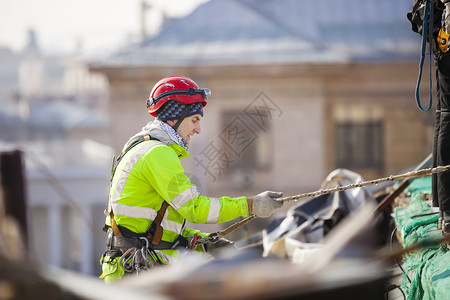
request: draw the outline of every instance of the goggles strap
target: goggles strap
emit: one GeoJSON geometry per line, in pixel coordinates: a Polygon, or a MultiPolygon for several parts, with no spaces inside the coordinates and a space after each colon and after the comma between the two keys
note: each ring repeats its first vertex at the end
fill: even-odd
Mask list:
{"type": "Polygon", "coordinates": [[[156,97],[147,100],[147,107],[154,105],[160,100],[165,97],[167,96],[174,95],[183,95],[192,96],[200,94],[205,100],[207,97],[207,92],[203,89],[198,89],[188,88],[190,89],[182,90],[173,90],[162,93],[156,97]]]}

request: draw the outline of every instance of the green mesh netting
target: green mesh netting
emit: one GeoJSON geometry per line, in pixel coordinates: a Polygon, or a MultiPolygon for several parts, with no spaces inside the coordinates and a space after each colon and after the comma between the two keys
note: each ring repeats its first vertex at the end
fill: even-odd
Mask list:
{"type": "MultiPolygon", "coordinates": [[[[402,287],[408,295],[407,299],[450,299],[450,252],[445,245],[441,246],[434,245],[426,247],[417,251],[407,254],[403,258],[405,267],[403,277],[402,287]],[[408,274],[411,282],[406,279],[408,274]]],[[[408,207],[398,207],[394,209],[394,216],[398,230],[401,234],[404,244],[404,248],[420,242],[425,242],[431,239],[437,239],[442,236],[437,226],[439,215],[433,212],[429,202],[421,199],[421,194],[431,194],[431,177],[424,177],[413,180],[405,192],[410,195],[411,201],[408,207]]]]}

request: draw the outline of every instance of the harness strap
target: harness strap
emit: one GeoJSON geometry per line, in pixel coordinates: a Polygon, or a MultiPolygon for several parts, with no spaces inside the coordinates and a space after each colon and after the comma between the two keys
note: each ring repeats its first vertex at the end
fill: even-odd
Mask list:
{"type": "MultiPolygon", "coordinates": [[[[143,238],[140,239],[135,237],[131,238],[118,236],[113,236],[111,244],[113,249],[128,249],[134,247],[140,249],[145,245],[143,238]]],[[[159,250],[174,249],[181,248],[185,249],[189,246],[186,238],[180,236],[173,242],[160,241],[159,245],[150,248],[154,250],[159,250]]]]}
{"type": "MultiPolygon", "coordinates": [[[[164,216],[168,206],[168,202],[164,201],[162,205],[155,218],[150,226],[147,231],[146,237],[150,244],[151,244],[150,248],[158,250],[161,249],[172,249],[180,245],[186,244],[185,242],[180,240],[181,234],[174,243],[165,242],[161,240],[163,233],[163,228],[161,225],[164,216]]],[[[113,211],[111,210],[109,214],[111,223],[111,227],[114,233],[114,242],[116,247],[121,248],[128,248],[127,244],[132,246],[136,244],[141,244],[140,240],[133,237],[128,238],[123,235],[120,229],[115,220],[113,211]]],[[[136,145],[144,141],[155,140],[159,141],[159,139],[154,138],[147,134],[145,136],[131,144],[117,159],[117,164],[116,166],[114,156],[113,159],[111,181],[111,183],[117,166],[120,161],[127,152],[136,145]]],[[[183,112],[187,114],[188,110],[183,112]]]]}
{"type": "Polygon", "coordinates": [[[166,211],[168,206],[168,202],[164,201],[155,219],[149,228],[147,238],[151,243],[152,247],[159,245],[160,242],[163,234],[163,228],[161,225],[162,220],[166,211]]]}
{"type": "Polygon", "coordinates": [[[133,142],[117,157],[117,160],[115,155],[113,155],[112,160],[111,171],[111,175],[110,179],[111,185],[117,167],[120,161],[125,155],[128,151],[138,144],[145,141],[153,140],[160,141],[159,139],[153,137],[148,134],[145,134],[144,136],[137,140],[133,142]]]}
{"type": "MultiPolygon", "coordinates": [[[[150,226],[146,238],[151,242],[152,246],[158,245],[161,240],[163,231],[163,226],[162,228],[161,223],[168,206],[168,202],[164,201],[153,222],[150,226]]],[[[111,226],[116,237],[124,237],[120,229],[115,220],[113,211],[111,211],[110,214],[111,226]]]]}
{"type": "Polygon", "coordinates": [[[188,248],[189,244],[187,239],[181,235],[173,242],[162,241],[163,228],[161,224],[163,218],[168,206],[168,202],[164,201],[155,219],[148,229],[146,234],[139,234],[132,232],[125,227],[118,226],[115,220],[113,212],[110,213],[111,223],[111,228],[114,234],[108,237],[109,251],[116,251],[120,252],[124,249],[134,248],[132,247],[141,248],[145,244],[143,238],[147,239],[151,245],[148,249],[157,250],[177,249],[179,248],[184,249],[188,248]]]}
{"type": "Polygon", "coordinates": [[[110,215],[111,228],[112,227],[115,237],[116,236],[122,237],[123,236],[114,218],[114,215],[112,209],[109,215],[110,215]]]}
{"type": "MultiPolygon", "coordinates": [[[[120,161],[127,152],[132,148],[138,144],[145,141],[154,140],[159,141],[159,139],[153,137],[146,133],[143,137],[138,140],[134,142],[128,147],[123,152],[117,159],[117,163],[115,160],[115,156],[113,156],[113,158],[111,170],[111,180],[110,178],[111,184],[116,168],[120,161]]],[[[114,215],[112,209],[109,214],[110,218],[111,226],[113,230],[115,236],[123,236],[114,218],[114,215]]],[[[105,226],[103,230],[106,232],[107,230],[107,226],[105,226]]],[[[162,219],[162,217],[160,222],[159,220],[159,224],[161,223],[162,219]]]]}

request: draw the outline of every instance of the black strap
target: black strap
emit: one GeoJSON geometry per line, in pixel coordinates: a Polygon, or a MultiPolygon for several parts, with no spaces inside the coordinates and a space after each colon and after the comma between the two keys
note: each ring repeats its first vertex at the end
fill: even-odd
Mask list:
{"type": "Polygon", "coordinates": [[[112,162],[111,173],[110,181],[112,184],[113,177],[116,169],[120,161],[125,155],[125,154],[135,146],[140,143],[145,141],[152,140],[161,141],[158,139],[153,137],[148,134],[147,134],[140,138],[141,139],[135,141],[122,152],[116,160],[115,154],[112,158],[112,162]]]}
{"type": "Polygon", "coordinates": [[[173,128],[176,132],[179,126],[185,118],[189,112],[190,108],[192,104],[187,104],[185,108],[178,120],[176,124],[174,124],[173,128]]]}
{"type": "MultiPolygon", "coordinates": [[[[133,247],[140,248],[146,245],[146,241],[137,237],[128,237],[114,236],[111,245],[112,245],[112,249],[116,250],[121,249],[128,249],[133,247]]],[[[154,250],[180,249],[184,249],[188,248],[188,243],[187,239],[180,235],[179,235],[177,239],[173,242],[160,241],[158,245],[149,246],[154,250]]]]}

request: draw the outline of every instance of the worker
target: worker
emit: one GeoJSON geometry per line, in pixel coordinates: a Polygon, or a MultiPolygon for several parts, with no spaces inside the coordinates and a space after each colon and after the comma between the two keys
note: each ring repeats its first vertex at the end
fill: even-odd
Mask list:
{"type": "Polygon", "coordinates": [[[102,265],[102,278],[108,283],[122,278],[124,274],[174,262],[183,250],[208,250],[207,247],[196,246],[195,241],[206,237],[214,237],[214,235],[185,227],[185,221],[195,224],[212,224],[225,222],[241,217],[247,217],[251,214],[265,218],[281,207],[284,203],[275,199],[283,196],[281,192],[266,191],[252,197],[228,197],[212,198],[200,194],[198,189],[184,172],[180,159],[189,156],[189,144],[194,135],[201,133],[201,123],[208,97],[212,93],[207,89],[201,89],[192,79],[182,76],[170,76],[162,79],[154,86],[147,101],[148,112],[155,118],[146,125],[126,143],[112,175],[105,230],[107,231],[106,250],[100,261],[102,265]]]}
{"type": "MultiPolygon", "coordinates": [[[[413,31],[421,34],[423,39],[427,42],[430,50],[434,55],[436,74],[436,92],[438,100],[436,107],[434,133],[432,152],[432,163],[433,167],[450,165],[450,49],[449,45],[450,23],[450,0],[435,0],[431,2],[418,0],[413,0],[413,9],[406,15],[411,23],[413,31]],[[426,24],[429,28],[423,33],[426,24]],[[429,9],[430,13],[424,13],[429,9]]],[[[432,203],[434,207],[439,207],[439,215],[438,228],[445,234],[450,234],[450,172],[442,172],[432,175],[432,203]]],[[[430,100],[430,106],[427,110],[431,107],[431,97],[430,100]]]]}
{"type": "MultiPolygon", "coordinates": [[[[450,30],[450,0],[442,0],[442,10],[437,10],[442,13],[441,22],[437,39],[433,39],[437,45],[433,47],[435,56],[436,78],[437,87],[436,88],[438,101],[436,111],[433,152],[433,167],[450,165],[450,59],[449,42],[448,42],[450,30]]],[[[450,234],[450,172],[443,172],[432,176],[433,196],[433,205],[439,206],[440,216],[438,227],[439,226],[444,234],[450,234]]]]}

